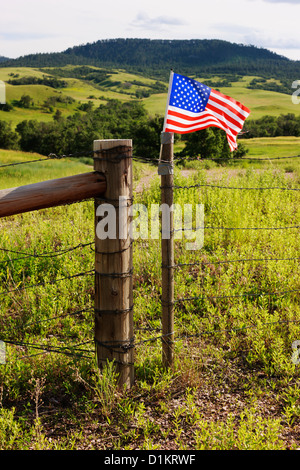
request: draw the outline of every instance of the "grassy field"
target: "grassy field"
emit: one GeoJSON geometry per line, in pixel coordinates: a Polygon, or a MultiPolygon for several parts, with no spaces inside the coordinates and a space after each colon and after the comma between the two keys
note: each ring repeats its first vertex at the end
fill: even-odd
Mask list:
{"type": "MultiPolygon", "coordinates": [[[[47,122],[53,119],[54,112],[59,109],[65,117],[74,113],[80,104],[92,101],[95,107],[111,99],[125,101],[136,99],[135,93],[139,90],[149,91],[150,97],[141,98],[148,112],[153,116],[157,114],[163,116],[166,108],[167,93],[153,93],[151,87],[155,84],[154,80],[119,70],[110,75],[110,81],[101,85],[76,78],[57,77],[67,82],[67,87],[56,89],[43,85],[11,85],[7,83],[6,88],[7,102],[14,102],[26,94],[32,97],[34,103],[33,107],[26,109],[15,106],[11,112],[0,111],[0,120],[9,120],[13,126],[26,119],[34,119],[47,122]],[[60,103],[55,104],[50,112],[42,106],[46,99],[54,96],[71,97],[75,102],[67,105],[60,103]]],[[[233,83],[231,87],[218,87],[220,91],[240,101],[251,109],[250,119],[257,119],[267,114],[276,116],[280,114],[292,113],[299,116],[300,107],[292,103],[291,97],[293,91],[291,87],[291,95],[256,89],[248,89],[247,86],[254,77],[246,76],[233,83]]],[[[0,68],[0,80],[6,82],[14,76],[23,77],[50,77],[49,73],[37,69],[20,67],[18,68],[0,68]]],[[[218,81],[221,77],[213,77],[210,81],[218,81]]],[[[194,77],[199,80],[205,82],[205,77],[194,77]]],[[[73,68],[67,65],[66,69],[73,68]]]]}
{"type": "MultiPolygon", "coordinates": [[[[299,115],[300,110],[300,106],[293,104],[291,98],[293,91],[291,87],[291,95],[264,90],[252,89],[248,89],[247,86],[254,77],[250,76],[246,76],[239,80],[240,81],[233,82],[231,87],[217,87],[221,92],[241,102],[251,110],[250,119],[257,119],[266,115],[276,116],[289,113],[299,115]]],[[[150,114],[156,114],[164,115],[166,106],[166,94],[157,94],[159,95],[154,95],[144,100],[146,108],[150,114]]],[[[198,81],[205,83],[205,78],[201,77],[195,77],[198,81]]],[[[220,80],[220,77],[215,77],[211,80],[220,80]]]]}
{"type": "MultiPolygon", "coordinates": [[[[28,119],[34,119],[47,122],[53,120],[53,115],[58,108],[65,117],[78,111],[78,105],[91,101],[95,107],[112,99],[124,101],[132,100],[135,96],[136,91],[143,89],[151,92],[151,86],[155,85],[155,80],[150,79],[133,74],[129,74],[121,70],[111,75],[112,81],[100,86],[91,82],[76,78],[56,77],[68,83],[64,88],[56,89],[43,85],[14,85],[6,83],[6,101],[12,103],[20,99],[24,94],[29,96],[33,99],[34,105],[27,109],[21,108],[15,105],[13,111],[7,112],[0,110],[0,120],[10,121],[14,127],[23,120],[28,119]],[[60,97],[71,97],[75,102],[67,105],[60,103],[54,104],[52,112],[42,106],[47,98],[60,97]]],[[[0,68],[0,80],[7,82],[13,78],[35,77],[40,78],[52,76],[46,71],[31,68],[21,67],[19,68],[0,68]]],[[[92,67],[90,68],[96,70],[102,70],[92,67]]],[[[67,70],[73,67],[67,66],[67,70]]],[[[166,99],[166,93],[163,98],[166,99]]]]}
{"type": "MultiPolygon", "coordinates": [[[[199,251],[186,251],[185,240],[176,240],[176,263],[186,264],[175,269],[175,363],[173,371],[163,370],[161,358],[161,266],[160,243],[155,240],[137,240],[134,244],[135,383],[131,391],[118,391],[113,370],[108,364],[101,376],[96,368],[93,340],[93,312],[87,309],[93,305],[93,275],[72,276],[93,270],[93,246],[83,246],[94,240],[94,209],[92,201],[1,219],[0,243],[1,309],[0,314],[1,338],[6,340],[6,361],[0,367],[0,449],[78,450],[82,449],[169,450],[283,450],[300,448],[300,412],[299,365],[292,361],[293,343],[300,340],[299,277],[299,191],[299,165],[297,159],[289,161],[242,161],[223,168],[211,162],[190,164],[175,169],[175,182],[178,186],[199,185],[192,189],[175,189],[175,200],[179,205],[204,203],[206,228],[203,248],[199,251]],[[35,347],[49,348],[45,352],[35,347]]],[[[24,165],[10,169],[1,168],[1,188],[92,170],[74,159],[24,165]]],[[[298,155],[299,138],[273,140],[259,139],[247,141],[250,157],[298,155]]],[[[147,205],[160,202],[159,178],[147,179],[158,170],[134,161],[135,185],[144,181],[147,189],[135,193],[135,201],[147,205]]],[[[41,156],[0,150],[0,163],[33,159],[41,156]]]]}

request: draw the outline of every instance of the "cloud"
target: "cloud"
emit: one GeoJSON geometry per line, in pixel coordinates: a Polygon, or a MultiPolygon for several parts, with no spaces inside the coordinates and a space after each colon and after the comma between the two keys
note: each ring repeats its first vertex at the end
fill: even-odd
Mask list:
{"type": "Polygon", "coordinates": [[[300,5],[300,0],[261,0],[268,3],[277,3],[288,4],[286,3],[291,4],[296,4],[300,5]]]}
{"type": "Polygon", "coordinates": [[[159,29],[163,27],[176,26],[182,26],[187,24],[183,21],[181,19],[169,16],[161,16],[150,18],[146,13],[140,12],[135,19],[131,24],[131,26],[151,30],[155,30],[159,29]]]}
{"type": "Polygon", "coordinates": [[[56,35],[49,33],[36,33],[29,31],[31,32],[6,32],[0,33],[0,39],[7,41],[26,41],[35,40],[46,39],[54,37],[56,35]]]}

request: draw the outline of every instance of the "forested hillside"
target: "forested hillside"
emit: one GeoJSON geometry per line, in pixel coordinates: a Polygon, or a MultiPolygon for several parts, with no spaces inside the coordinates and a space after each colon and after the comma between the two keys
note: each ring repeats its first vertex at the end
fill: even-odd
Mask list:
{"type": "Polygon", "coordinates": [[[300,61],[292,61],[268,50],[250,45],[236,44],[221,40],[161,40],[139,39],[109,39],[72,47],[62,52],[33,54],[10,60],[1,63],[1,67],[13,67],[17,66],[30,67],[46,67],[63,66],[68,64],[79,65],[88,65],[117,67],[142,73],[146,75],[162,79],[167,79],[170,68],[179,68],[182,73],[192,73],[199,74],[217,72],[250,75],[260,74],[260,76],[294,78],[300,75],[300,61]]]}

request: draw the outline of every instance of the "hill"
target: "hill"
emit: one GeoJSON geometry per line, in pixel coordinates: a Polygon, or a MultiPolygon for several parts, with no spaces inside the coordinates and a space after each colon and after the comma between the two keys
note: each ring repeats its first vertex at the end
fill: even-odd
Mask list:
{"type": "Polygon", "coordinates": [[[1,56],[0,56],[0,62],[5,62],[3,61],[11,60],[5,57],[1,56]]]}
{"type": "Polygon", "coordinates": [[[222,73],[236,73],[244,75],[256,75],[268,77],[278,77],[293,78],[300,74],[300,61],[292,61],[268,50],[250,45],[237,44],[221,40],[161,40],[139,39],[108,39],[69,48],[62,52],[32,54],[1,63],[1,67],[53,67],[69,65],[93,65],[99,67],[107,67],[122,68],[126,70],[142,73],[155,78],[164,79],[168,78],[170,68],[180,69],[181,73],[193,73],[198,75],[215,72],[222,73]]]}

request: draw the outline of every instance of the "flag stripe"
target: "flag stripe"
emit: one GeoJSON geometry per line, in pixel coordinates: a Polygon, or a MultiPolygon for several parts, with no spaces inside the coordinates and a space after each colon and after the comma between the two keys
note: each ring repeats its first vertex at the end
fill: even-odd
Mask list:
{"type": "MultiPolygon", "coordinates": [[[[174,116],[178,125],[186,125],[187,128],[192,125],[200,122],[204,119],[213,119],[217,122],[219,121],[224,126],[224,130],[229,130],[229,127],[227,122],[221,114],[221,117],[218,113],[214,113],[213,111],[209,112],[205,111],[197,114],[196,116],[192,118],[182,113],[175,112],[171,110],[169,110],[167,121],[174,116]]],[[[235,136],[239,133],[240,127],[236,129],[234,125],[230,127],[230,132],[235,136]]],[[[174,118],[172,122],[175,122],[174,118]]]]}
{"type": "Polygon", "coordinates": [[[228,108],[221,102],[210,98],[207,104],[207,108],[212,109],[219,110],[220,114],[225,114],[227,118],[231,118],[238,127],[242,128],[244,122],[244,118],[241,118],[237,113],[232,111],[228,108]]]}
{"type": "Polygon", "coordinates": [[[231,108],[236,111],[241,115],[241,119],[245,120],[249,115],[250,114],[250,110],[245,106],[239,102],[217,91],[212,89],[211,91],[210,98],[211,98],[222,101],[225,105],[231,108]]]}
{"type": "Polygon", "coordinates": [[[227,132],[227,136],[234,144],[236,136],[232,135],[230,130],[224,125],[219,121],[211,116],[206,116],[206,117],[192,124],[183,124],[177,120],[175,121],[171,119],[167,119],[167,127],[169,130],[165,132],[187,133],[202,129],[211,126],[218,127],[222,129],[227,132]]]}
{"type": "MultiPolygon", "coordinates": [[[[165,128],[165,132],[176,133],[181,134],[185,134],[197,131],[202,130],[209,127],[216,127],[226,131],[223,126],[220,125],[220,123],[213,121],[209,121],[205,124],[200,125],[202,126],[196,126],[191,129],[187,130],[183,130],[180,128],[173,125],[168,126],[168,121],[165,128]]],[[[231,151],[235,150],[237,148],[237,144],[227,133],[227,140],[230,147],[231,151]]]]}
{"type": "Polygon", "coordinates": [[[210,127],[217,127],[225,131],[231,152],[236,149],[237,145],[236,141],[238,133],[242,130],[245,119],[249,116],[250,111],[247,107],[235,100],[207,86],[187,77],[172,72],[170,80],[167,106],[164,124],[164,131],[182,134],[193,132],[210,127]]]}
{"type": "Polygon", "coordinates": [[[241,130],[242,126],[237,123],[232,117],[224,113],[220,113],[220,111],[216,108],[212,107],[208,104],[206,108],[210,111],[210,115],[211,114],[221,121],[237,135],[241,130]]]}

